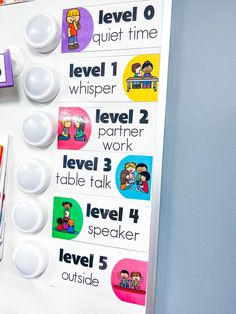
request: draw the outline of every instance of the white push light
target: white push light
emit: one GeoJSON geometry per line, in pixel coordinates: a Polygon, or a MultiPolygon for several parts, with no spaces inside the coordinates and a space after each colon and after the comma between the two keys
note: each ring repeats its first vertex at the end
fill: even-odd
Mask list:
{"type": "Polygon", "coordinates": [[[37,51],[41,53],[46,53],[51,51],[56,48],[60,40],[61,36],[61,31],[59,26],[57,22],[51,15],[45,14],[41,14],[33,17],[29,22],[26,28],[25,35],[26,41],[29,46],[37,51]]]}
{"type": "Polygon", "coordinates": [[[16,172],[16,181],[18,186],[20,190],[26,193],[33,194],[37,194],[41,193],[46,190],[50,183],[51,178],[51,174],[50,169],[46,162],[36,159],[30,159],[20,163],[17,167],[16,172]]]}
{"type": "Polygon", "coordinates": [[[29,68],[24,77],[23,82],[23,87],[26,94],[31,100],[38,102],[48,102],[54,99],[58,93],[60,88],[60,80],[59,76],[56,71],[44,65],[37,65],[29,68]]]}
{"type": "Polygon", "coordinates": [[[43,147],[47,146],[51,144],[55,138],[56,134],[56,125],[53,120],[51,116],[49,114],[42,112],[33,112],[26,116],[22,124],[22,136],[26,143],[32,146],[37,147],[43,147]]]}
{"type": "Polygon", "coordinates": [[[41,243],[35,242],[25,242],[17,247],[14,252],[13,255],[13,262],[16,268],[16,269],[20,275],[26,278],[35,278],[42,274],[44,272],[48,265],[49,259],[49,255],[47,250],[41,243]]]}
{"type": "Polygon", "coordinates": [[[37,200],[29,198],[24,198],[16,203],[13,208],[12,211],[12,220],[16,228],[22,232],[27,233],[35,233],[39,231],[45,226],[47,219],[47,211],[45,203],[41,200],[37,200]]]}
{"type": "Polygon", "coordinates": [[[18,47],[14,45],[12,45],[7,48],[10,49],[10,52],[12,64],[13,73],[14,77],[16,77],[22,73],[25,63],[25,57],[24,53],[21,48],[18,47]]]}

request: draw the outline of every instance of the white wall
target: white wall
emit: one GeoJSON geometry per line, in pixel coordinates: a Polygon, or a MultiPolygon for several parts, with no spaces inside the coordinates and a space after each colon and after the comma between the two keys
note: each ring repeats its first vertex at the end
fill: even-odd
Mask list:
{"type": "Polygon", "coordinates": [[[168,91],[162,191],[159,260],[158,267],[157,314],[236,314],[235,282],[236,274],[236,256],[235,252],[236,226],[236,102],[235,94],[236,52],[235,36],[236,22],[235,16],[236,8],[236,0],[174,0],[173,4],[168,91]]]}

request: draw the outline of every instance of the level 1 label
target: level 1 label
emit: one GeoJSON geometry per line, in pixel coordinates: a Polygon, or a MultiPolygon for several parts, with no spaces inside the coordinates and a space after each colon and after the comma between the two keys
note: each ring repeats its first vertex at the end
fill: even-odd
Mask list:
{"type": "Polygon", "coordinates": [[[103,57],[91,58],[75,58],[65,59],[62,64],[62,69],[65,79],[65,83],[62,89],[61,95],[61,99],[67,101],[71,100],[86,101],[112,101],[117,100],[120,102],[128,101],[143,102],[156,102],[158,99],[159,73],[160,65],[160,54],[143,54],[145,55],[129,56],[103,57]]]}
{"type": "Polygon", "coordinates": [[[75,53],[83,51],[95,51],[139,48],[160,47],[163,3],[159,1],[140,2],[131,2],[90,7],[78,7],[68,8],[63,10],[62,25],[62,40],[61,49],[62,53],[75,53]]]}

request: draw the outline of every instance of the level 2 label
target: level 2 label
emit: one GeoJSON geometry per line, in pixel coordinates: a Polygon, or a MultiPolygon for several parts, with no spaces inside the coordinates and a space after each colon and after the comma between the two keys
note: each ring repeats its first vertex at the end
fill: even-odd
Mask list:
{"type": "Polygon", "coordinates": [[[137,251],[148,252],[150,224],[150,216],[151,208],[148,206],[143,206],[131,200],[122,201],[116,198],[106,198],[98,197],[91,199],[87,196],[80,194],[79,198],[75,195],[64,196],[54,196],[52,230],[52,236],[56,238],[109,246],[137,251]]]}
{"type": "Polygon", "coordinates": [[[130,2],[119,4],[113,4],[91,7],[78,7],[68,8],[63,10],[62,25],[62,40],[61,49],[62,53],[77,53],[83,51],[94,51],[111,50],[150,47],[160,47],[161,42],[162,20],[163,1],[140,2],[130,2]]]}
{"type": "Polygon", "coordinates": [[[82,193],[96,195],[127,198],[148,201],[151,199],[152,176],[152,156],[136,155],[123,155],[112,153],[106,154],[99,152],[93,153],[85,151],[57,151],[55,180],[56,190],[62,192],[77,193],[82,193]]]}
{"type": "Polygon", "coordinates": [[[158,100],[159,75],[160,63],[160,53],[155,54],[148,54],[133,56],[124,56],[108,57],[104,58],[100,57],[92,58],[72,58],[64,60],[62,67],[63,74],[66,79],[61,95],[61,99],[67,101],[71,100],[88,101],[114,101],[114,99],[120,100],[118,102],[131,101],[154,102],[158,100]]]}
{"type": "MultiPolygon", "coordinates": [[[[133,106],[120,106],[112,110],[110,105],[101,108],[59,107],[58,130],[58,149],[65,150],[77,150],[84,149],[94,151],[141,153],[144,151],[152,155],[154,152],[154,146],[155,139],[153,136],[155,128],[157,105],[148,103],[141,107],[133,106]]],[[[92,167],[88,161],[85,165],[86,168],[92,167]]]]}

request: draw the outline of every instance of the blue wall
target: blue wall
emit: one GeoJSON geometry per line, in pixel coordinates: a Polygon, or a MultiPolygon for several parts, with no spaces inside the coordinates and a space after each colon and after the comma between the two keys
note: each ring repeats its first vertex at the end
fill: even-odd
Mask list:
{"type": "Polygon", "coordinates": [[[157,285],[156,314],[236,314],[236,308],[236,0],[173,0],[173,8],[168,89],[165,138],[162,189],[160,234],[157,285]]]}

